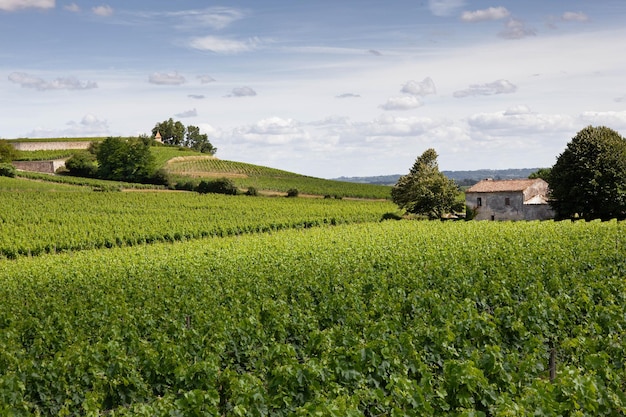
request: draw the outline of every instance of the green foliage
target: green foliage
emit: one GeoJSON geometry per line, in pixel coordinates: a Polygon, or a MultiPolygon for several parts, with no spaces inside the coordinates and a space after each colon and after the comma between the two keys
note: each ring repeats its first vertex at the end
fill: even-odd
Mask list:
{"type": "Polygon", "coordinates": [[[18,154],[15,160],[22,161],[34,161],[51,160],[68,158],[72,156],[77,151],[72,149],[66,149],[64,150],[48,150],[26,151],[18,151],[18,154]]]}
{"type": "Polygon", "coordinates": [[[258,196],[258,190],[254,187],[248,187],[247,191],[245,193],[246,195],[251,196],[258,196]]]}
{"type": "Polygon", "coordinates": [[[103,189],[114,190],[131,189],[136,190],[140,189],[147,190],[160,190],[164,188],[162,185],[148,184],[132,183],[116,181],[111,181],[99,179],[61,175],[55,175],[42,173],[21,171],[17,175],[22,178],[40,181],[52,184],[58,184],[71,185],[81,187],[86,186],[95,189],[103,189]]]}
{"type": "Polygon", "coordinates": [[[238,189],[230,179],[226,178],[220,178],[222,179],[210,180],[204,180],[199,183],[196,190],[202,194],[210,193],[232,195],[238,195],[238,189]]]}
{"type": "Polygon", "coordinates": [[[173,122],[175,121],[171,118],[163,122],[159,123],[158,122],[152,130],[152,137],[154,138],[158,132],[160,133],[163,143],[178,146],[183,145],[185,137],[185,126],[179,121],[173,122]]]}
{"type": "Polygon", "coordinates": [[[18,153],[12,145],[6,140],[0,139],[0,163],[8,163],[16,159],[17,159],[18,153]]]}
{"type": "Polygon", "coordinates": [[[156,124],[152,131],[153,140],[158,132],[161,136],[163,144],[178,146],[183,146],[199,152],[212,155],[216,153],[217,149],[209,142],[207,134],[201,134],[199,127],[191,125],[186,127],[179,121],[175,121],[171,118],[163,122],[156,124]]]}
{"type": "Polygon", "coordinates": [[[532,173],[527,177],[530,179],[535,179],[539,178],[544,180],[547,182],[549,181],[551,170],[551,168],[541,168],[536,171],[532,173]]]}
{"type": "Polygon", "coordinates": [[[98,172],[98,167],[95,155],[87,151],[79,151],[81,152],[76,152],[65,162],[65,166],[69,172],[70,175],[84,177],[95,177],[98,172]]]}
{"type": "Polygon", "coordinates": [[[299,193],[298,189],[294,188],[289,188],[291,189],[287,190],[287,197],[298,197],[299,193]]]}
{"type": "MultiPolygon", "coordinates": [[[[383,222],[139,247],[73,253],[0,262],[0,415],[43,415],[172,416],[186,415],[263,416],[558,416],[618,416],[624,413],[626,369],[626,279],[626,223],[612,222],[514,222],[503,224],[468,222],[383,222]],[[551,348],[557,350],[557,376],[549,382],[548,359],[551,348]]],[[[322,199],[264,199],[283,204],[330,204],[322,199]]],[[[252,204],[259,199],[227,199],[252,204]]]]}
{"type": "Polygon", "coordinates": [[[398,213],[389,212],[388,213],[384,213],[382,217],[381,216],[381,220],[401,220],[402,218],[403,217],[397,214],[398,213]]]}
{"type": "Polygon", "coordinates": [[[15,168],[12,164],[8,163],[0,163],[0,176],[8,177],[13,178],[16,176],[17,172],[15,168]]]}
{"type": "Polygon", "coordinates": [[[606,127],[595,127],[589,126],[579,132],[568,144],[565,150],[558,158],[550,173],[548,182],[551,190],[551,205],[560,219],[578,217],[589,220],[596,219],[626,218],[626,140],[615,131],[606,127]]]}
{"type": "Polygon", "coordinates": [[[154,174],[154,158],[150,151],[150,146],[143,141],[137,138],[128,138],[128,139],[109,137],[98,145],[96,151],[96,156],[98,163],[98,174],[101,178],[118,181],[139,182],[150,182],[154,174]]]}
{"type": "MultiPolygon", "coordinates": [[[[292,228],[300,228],[358,222],[378,221],[383,213],[394,210],[389,201],[343,201],[316,199],[289,199],[264,197],[254,198],[237,198],[216,194],[209,198],[195,193],[160,192],[103,193],[59,192],[35,193],[26,191],[0,192],[0,257],[14,258],[21,256],[119,246],[132,246],[150,243],[178,241],[252,233],[260,233],[292,228]]],[[[104,191],[119,189],[121,183],[82,179],[104,191]]],[[[13,191],[16,180],[7,178],[11,183],[6,187],[13,191]]],[[[75,179],[79,178],[54,176],[58,178],[75,179]]],[[[0,189],[4,189],[1,181],[0,189]]]]}
{"type": "Polygon", "coordinates": [[[207,153],[213,155],[217,152],[217,148],[216,148],[209,142],[207,134],[201,134],[199,128],[200,127],[189,125],[186,129],[186,133],[184,145],[189,148],[197,151],[203,153],[207,153]]]}
{"type": "Polygon", "coordinates": [[[392,201],[409,213],[427,216],[432,219],[439,218],[443,215],[452,211],[459,193],[456,184],[439,171],[437,163],[437,152],[432,148],[425,151],[415,162],[409,173],[401,177],[391,191],[392,201]]]}

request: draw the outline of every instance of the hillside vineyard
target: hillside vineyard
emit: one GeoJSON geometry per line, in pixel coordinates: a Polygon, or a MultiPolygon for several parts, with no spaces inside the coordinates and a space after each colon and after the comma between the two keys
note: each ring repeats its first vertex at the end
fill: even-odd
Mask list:
{"type": "Polygon", "coordinates": [[[390,221],[295,230],[193,241],[0,260],[0,415],[96,415],[123,416],[217,415],[237,416],[294,415],[482,416],[575,415],[613,416],[625,414],[626,225],[618,222],[576,222],[460,223],[390,221]]]}

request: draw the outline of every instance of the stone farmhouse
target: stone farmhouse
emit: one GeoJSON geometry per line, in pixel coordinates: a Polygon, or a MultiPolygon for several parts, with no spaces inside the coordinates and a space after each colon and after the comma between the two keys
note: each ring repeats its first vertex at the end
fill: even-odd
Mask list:
{"type": "Polygon", "coordinates": [[[466,205],[476,211],[474,220],[545,220],[554,218],[554,213],[548,202],[548,183],[542,179],[498,180],[486,179],[479,182],[465,191],[466,205]]]}

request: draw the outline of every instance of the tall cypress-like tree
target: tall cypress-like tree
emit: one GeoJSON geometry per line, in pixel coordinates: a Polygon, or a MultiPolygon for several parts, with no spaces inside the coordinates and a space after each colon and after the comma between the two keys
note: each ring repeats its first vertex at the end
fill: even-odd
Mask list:
{"type": "Polygon", "coordinates": [[[579,132],[569,143],[552,168],[548,180],[551,191],[551,205],[555,211],[557,220],[578,217],[588,220],[597,219],[607,220],[613,218],[626,219],[626,140],[615,131],[605,126],[596,127],[588,126],[579,132]]]}
{"type": "Polygon", "coordinates": [[[409,173],[401,177],[393,188],[391,193],[393,202],[409,213],[426,215],[430,218],[439,218],[444,214],[451,212],[454,205],[458,191],[456,184],[439,171],[437,160],[438,155],[434,149],[430,148],[417,158],[409,173]]]}

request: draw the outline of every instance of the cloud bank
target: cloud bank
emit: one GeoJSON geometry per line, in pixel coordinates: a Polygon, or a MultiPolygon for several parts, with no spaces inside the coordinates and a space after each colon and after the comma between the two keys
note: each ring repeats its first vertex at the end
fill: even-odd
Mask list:
{"type": "Polygon", "coordinates": [[[34,8],[45,9],[50,9],[55,7],[55,0],[0,0],[0,10],[9,11],[14,11],[22,9],[34,8]]]}
{"type": "Polygon", "coordinates": [[[223,54],[233,54],[251,51],[257,48],[261,42],[259,38],[251,38],[243,41],[219,37],[213,36],[206,36],[202,37],[198,37],[194,38],[189,42],[189,46],[194,49],[223,54]]]}
{"type": "Polygon", "coordinates": [[[250,97],[255,96],[257,95],[256,91],[249,87],[245,86],[243,87],[233,88],[231,92],[227,97],[250,97]]]}
{"type": "Polygon", "coordinates": [[[95,15],[103,17],[108,17],[113,15],[114,11],[110,6],[106,5],[100,5],[102,6],[97,6],[92,8],[92,11],[95,15]]]}
{"type": "Polygon", "coordinates": [[[509,94],[517,91],[517,86],[507,80],[502,79],[490,83],[469,85],[471,86],[466,89],[457,91],[453,93],[453,96],[457,98],[461,98],[473,96],[485,96],[499,94],[509,94]]]}
{"type": "Polygon", "coordinates": [[[480,10],[472,11],[467,11],[463,12],[461,16],[461,20],[465,22],[477,22],[502,19],[510,16],[510,12],[504,7],[489,7],[489,8],[480,10]]]}
{"type": "Polygon", "coordinates": [[[64,77],[49,81],[21,72],[13,72],[8,76],[8,80],[14,83],[21,85],[22,88],[32,88],[40,91],[53,90],[84,90],[93,89],[98,87],[97,83],[92,81],[82,82],[74,77],[64,77]]]}
{"type": "Polygon", "coordinates": [[[185,83],[186,79],[181,75],[177,72],[172,73],[154,73],[149,76],[149,82],[153,84],[160,85],[181,85],[185,83]]]}

